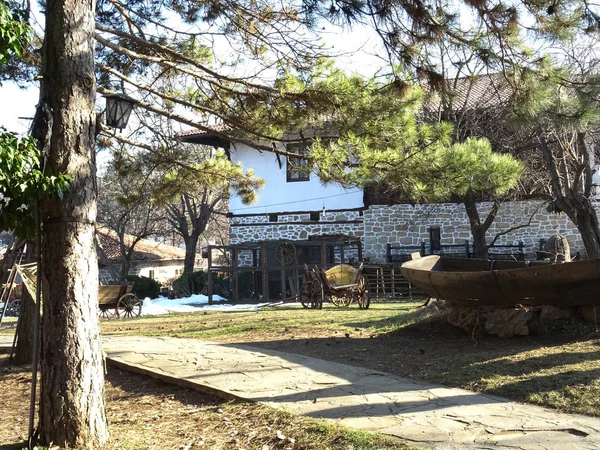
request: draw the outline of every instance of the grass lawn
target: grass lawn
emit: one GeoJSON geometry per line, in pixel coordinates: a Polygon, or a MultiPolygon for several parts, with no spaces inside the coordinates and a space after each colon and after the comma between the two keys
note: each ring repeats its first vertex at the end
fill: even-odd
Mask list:
{"type": "Polygon", "coordinates": [[[556,408],[562,411],[600,415],[600,335],[574,327],[557,327],[554,334],[509,338],[483,337],[472,338],[469,334],[449,325],[441,314],[431,314],[416,304],[376,303],[368,310],[359,310],[356,305],[343,309],[327,304],[321,311],[290,307],[266,308],[258,312],[205,312],[140,318],[126,321],[102,321],[103,333],[158,335],[206,339],[220,342],[249,344],[256,347],[291,352],[386,371],[394,374],[497,395],[556,408]]]}

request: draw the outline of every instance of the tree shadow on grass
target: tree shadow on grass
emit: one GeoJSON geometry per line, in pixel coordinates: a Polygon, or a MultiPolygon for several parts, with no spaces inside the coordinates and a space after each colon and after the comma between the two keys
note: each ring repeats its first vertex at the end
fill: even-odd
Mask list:
{"type": "Polygon", "coordinates": [[[145,375],[123,370],[113,366],[109,365],[105,379],[109,383],[124,392],[118,396],[126,399],[142,397],[150,395],[159,397],[168,391],[172,398],[184,404],[195,405],[201,404],[218,406],[228,401],[217,396],[179,386],[175,386],[171,383],[145,375]]]}
{"type": "Polygon", "coordinates": [[[0,444],[0,450],[19,450],[26,449],[27,447],[27,442],[25,441],[26,442],[21,442],[6,444],[0,444]]]}

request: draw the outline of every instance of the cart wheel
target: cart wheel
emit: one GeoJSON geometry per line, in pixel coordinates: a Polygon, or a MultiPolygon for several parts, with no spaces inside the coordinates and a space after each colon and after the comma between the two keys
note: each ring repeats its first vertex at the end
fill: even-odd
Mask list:
{"type": "Polygon", "coordinates": [[[295,247],[293,243],[289,241],[282,241],[276,248],[275,252],[277,261],[279,262],[281,266],[286,266],[296,262],[296,251],[295,247]]]}
{"type": "Polygon", "coordinates": [[[332,303],[338,307],[345,307],[349,306],[352,302],[352,297],[351,295],[343,294],[338,294],[340,295],[333,296],[331,297],[332,303]]]}
{"type": "Polygon", "coordinates": [[[309,280],[303,283],[300,290],[299,296],[299,300],[304,308],[308,308],[311,304],[312,282],[313,281],[309,280]]]}
{"type": "Polygon", "coordinates": [[[362,274],[359,280],[356,293],[357,301],[358,305],[360,309],[368,309],[370,305],[369,284],[367,278],[362,274]]]}
{"type": "Polygon", "coordinates": [[[104,308],[100,309],[100,317],[108,319],[112,319],[117,313],[117,309],[113,307],[109,308],[104,308]]]}
{"type": "Polygon", "coordinates": [[[317,277],[311,281],[311,305],[310,305],[312,309],[322,309],[324,298],[323,286],[321,282],[317,277]]]}
{"type": "Polygon", "coordinates": [[[136,317],[140,316],[142,307],[142,302],[138,297],[131,293],[122,296],[118,301],[116,311],[117,317],[122,318],[127,318],[136,317]]]}

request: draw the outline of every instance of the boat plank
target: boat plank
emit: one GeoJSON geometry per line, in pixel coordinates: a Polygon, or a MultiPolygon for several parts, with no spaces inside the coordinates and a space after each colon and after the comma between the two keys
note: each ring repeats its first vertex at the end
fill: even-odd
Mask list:
{"type": "Polygon", "coordinates": [[[559,264],[529,264],[525,262],[472,260],[442,257],[433,255],[404,263],[401,268],[402,273],[412,284],[421,288],[430,296],[461,304],[494,306],[529,305],[543,305],[572,306],[600,304],[600,259],[595,259],[559,264]]]}

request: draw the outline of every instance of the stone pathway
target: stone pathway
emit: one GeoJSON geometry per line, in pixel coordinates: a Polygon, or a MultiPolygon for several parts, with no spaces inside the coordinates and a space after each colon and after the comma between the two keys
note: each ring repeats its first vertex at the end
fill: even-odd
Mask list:
{"type": "MultiPolygon", "coordinates": [[[[564,414],[539,407],[513,402],[502,398],[400,378],[386,373],[282,352],[258,349],[243,345],[219,344],[198,340],[156,337],[121,336],[103,336],[103,344],[109,362],[125,369],[143,373],[170,382],[226,397],[263,402],[274,407],[317,418],[331,419],[350,427],[393,435],[420,447],[439,449],[541,449],[572,450],[600,448],[600,420],[585,416],[564,414]]],[[[7,340],[0,338],[1,347],[7,340]]]]}

